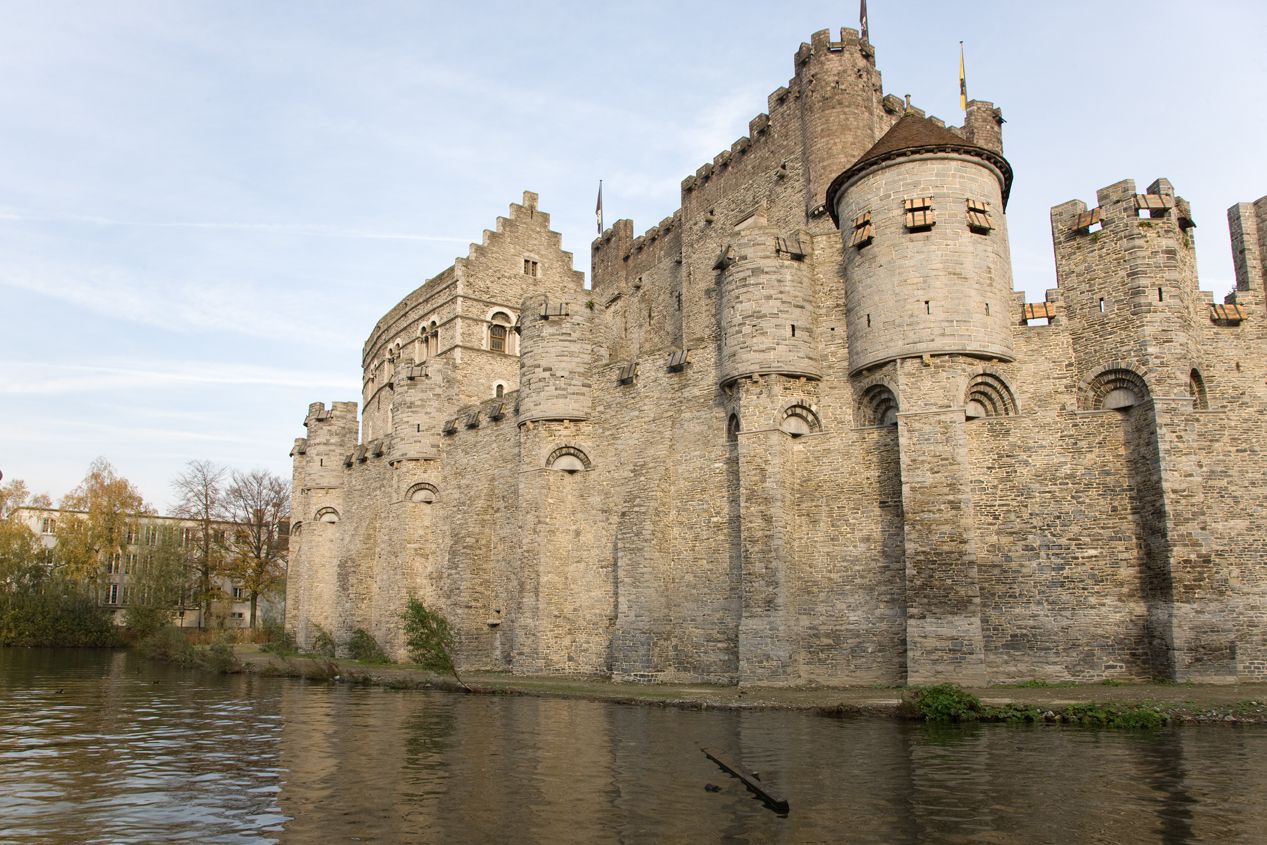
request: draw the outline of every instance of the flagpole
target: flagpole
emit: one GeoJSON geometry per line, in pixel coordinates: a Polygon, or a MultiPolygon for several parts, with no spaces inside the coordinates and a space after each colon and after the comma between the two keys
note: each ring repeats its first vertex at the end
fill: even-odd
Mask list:
{"type": "Polygon", "coordinates": [[[602,200],[602,188],[603,180],[600,179],[595,210],[597,230],[599,235],[603,234],[604,228],[602,200]]]}
{"type": "Polygon", "coordinates": [[[960,100],[961,108],[966,114],[967,100],[967,96],[963,41],[959,41],[960,47],[959,75],[960,87],[960,100]]]}

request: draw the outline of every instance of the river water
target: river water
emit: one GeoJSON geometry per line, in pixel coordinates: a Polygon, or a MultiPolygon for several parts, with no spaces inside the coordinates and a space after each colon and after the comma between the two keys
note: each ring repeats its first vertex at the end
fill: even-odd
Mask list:
{"type": "Polygon", "coordinates": [[[1229,843],[1267,843],[1267,730],[1260,727],[1203,726],[1148,733],[1097,731],[1056,726],[932,728],[883,719],[839,719],[794,712],[690,711],[576,701],[356,688],[250,676],[219,676],[149,663],[122,652],[0,649],[0,843],[215,842],[231,843],[458,842],[1229,843]],[[773,813],[698,751],[704,745],[725,750],[786,796],[792,808],[786,818],[773,813]]]}

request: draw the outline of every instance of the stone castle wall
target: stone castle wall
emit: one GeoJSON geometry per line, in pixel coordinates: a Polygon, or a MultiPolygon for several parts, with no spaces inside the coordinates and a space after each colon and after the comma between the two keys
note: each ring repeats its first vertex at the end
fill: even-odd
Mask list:
{"type": "Polygon", "coordinates": [[[845,29],[838,40],[819,32],[795,54],[794,74],[739,140],[682,182],[681,208],[640,236],[622,219],[593,242],[589,290],[530,192],[463,259],[407,296],[378,323],[365,346],[361,426],[353,402],[313,406],[295,448],[295,520],[286,623],[309,645],[319,626],[341,639],[362,627],[403,657],[400,612],[411,594],[446,614],[456,630],[462,668],[653,681],[847,684],[1158,678],[1209,680],[1267,678],[1267,556],[1257,532],[1267,474],[1260,424],[1267,402],[1264,272],[1267,199],[1231,210],[1239,286],[1221,313],[1197,285],[1191,211],[1164,179],[1139,192],[1129,180],[1100,191],[1098,213],[1075,201],[1052,209],[1059,285],[1032,307],[1011,290],[999,110],[973,100],[962,128],[948,128],[882,91],[871,45],[845,29]],[[941,142],[862,169],[828,208],[828,187],[906,117],[918,117],[941,142]],[[905,199],[932,197],[935,227],[907,230],[905,199]],[[874,236],[867,245],[851,244],[856,216],[870,210],[874,236]],[[967,200],[986,202],[991,228],[970,229],[967,200]],[[514,325],[501,352],[490,335],[504,315],[514,325]]]}

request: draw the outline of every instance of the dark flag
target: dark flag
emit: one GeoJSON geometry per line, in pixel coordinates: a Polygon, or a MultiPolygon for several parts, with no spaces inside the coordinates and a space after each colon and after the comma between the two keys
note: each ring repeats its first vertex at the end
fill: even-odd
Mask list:
{"type": "Polygon", "coordinates": [[[867,8],[866,0],[861,0],[860,11],[860,20],[861,36],[864,41],[869,41],[869,30],[867,8]]]}
{"type": "Polygon", "coordinates": [[[602,191],[602,180],[600,180],[595,211],[596,218],[597,232],[601,235],[604,229],[603,220],[602,191]]]}

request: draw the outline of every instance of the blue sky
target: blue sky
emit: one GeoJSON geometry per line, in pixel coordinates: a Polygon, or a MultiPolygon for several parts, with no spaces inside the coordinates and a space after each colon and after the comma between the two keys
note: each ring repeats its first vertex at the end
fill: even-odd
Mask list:
{"type": "MultiPolygon", "coordinates": [[[[169,480],[192,458],[289,474],[288,450],[310,401],[358,398],[360,345],[379,316],[416,285],[446,267],[527,189],[535,191],[586,272],[596,184],[603,177],[607,220],[631,216],[640,232],[677,208],[679,181],[739,137],[773,90],[789,80],[795,47],[817,29],[857,25],[857,2],[702,3],[78,2],[0,0],[0,326],[0,470],[58,498],[77,482],[94,456],[105,456],[161,510],[170,503],[169,480]]],[[[1016,285],[1036,298],[1055,283],[1047,216],[1049,207],[1122,179],[1169,178],[1194,205],[1202,286],[1222,296],[1233,284],[1225,209],[1267,193],[1264,102],[1267,5],[1258,2],[872,3],[871,32],[886,89],[956,124],[958,40],[967,42],[969,94],[1003,107],[1006,152],[1017,173],[1009,211],[1016,285]]]]}

